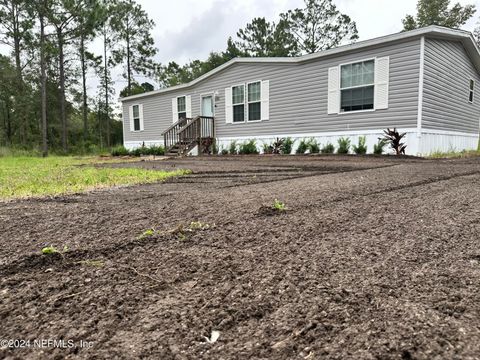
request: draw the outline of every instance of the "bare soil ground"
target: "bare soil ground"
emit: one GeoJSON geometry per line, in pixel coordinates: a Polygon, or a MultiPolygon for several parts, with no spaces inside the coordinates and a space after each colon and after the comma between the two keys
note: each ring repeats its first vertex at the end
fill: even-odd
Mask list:
{"type": "Polygon", "coordinates": [[[235,157],[168,160],[111,166],[138,166],[161,169],[188,168],[194,174],[157,184],[99,191],[80,195],[0,203],[0,339],[56,339],[93,341],[91,348],[0,348],[0,358],[43,359],[47,358],[120,359],[140,358],[163,359],[247,359],[479,359],[480,351],[480,159],[438,160],[380,157],[305,156],[301,157],[235,157]],[[70,248],[66,253],[47,256],[39,253],[46,244],[70,248]],[[282,213],[264,211],[276,198],[285,202],[288,210],[282,213]],[[193,220],[210,224],[210,229],[185,230],[193,220]],[[146,229],[154,227],[159,233],[143,239],[136,238],[146,229]],[[213,345],[205,341],[213,329],[221,333],[213,345]]]}

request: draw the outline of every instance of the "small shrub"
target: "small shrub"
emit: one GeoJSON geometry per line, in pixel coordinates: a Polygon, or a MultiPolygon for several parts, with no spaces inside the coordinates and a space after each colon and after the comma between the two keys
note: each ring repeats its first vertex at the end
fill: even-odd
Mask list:
{"type": "Polygon", "coordinates": [[[387,144],[390,144],[390,146],[394,151],[395,149],[396,155],[398,155],[405,154],[405,150],[407,146],[403,143],[401,142],[402,140],[406,135],[406,133],[400,134],[395,128],[391,131],[388,127],[387,130],[383,130],[385,134],[383,138],[385,140],[387,144]]]}
{"type": "Polygon", "coordinates": [[[281,212],[286,210],[286,208],[285,204],[277,199],[276,198],[273,205],[273,209],[277,211],[281,212]]]}
{"type": "Polygon", "coordinates": [[[111,155],[116,157],[117,156],[127,156],[129,155],[129,151],[122,145],[112,148],[111,153],[111,155]]]}
{"type": "Polygon", "coordinates": [[[165,154],[165,150],[164,147],[160,146],[151,145],[151,146],[145,148],[145,154],[143,155],[151,155],[158,156],[162,156],[165,154]]]}
{"type": "Polygon", "coordinates": [[[256,141],[252,139],[243,143],[240,145],[238,153],[243,155],[252,154],[257,154],[259,153],[256,145],[256,141]]]}
{"type": "Polygon", "coordinates": [[[321,148],[321,153],[324,154],[333,154],[335,150],[334,144],[328,143],[326,145],[321,148]]]}
{"type": "Polygon", "coordinates": [[[219,149],[216,141],[214,141],[211,148],[212,155],[218,155],[219,153],[219,149]]]}
{"type": "Polygon", "coordinates": [[[294,142],[290,137],[286,137],[288,138],[283,139],[282,138],[283,142],[280,147],[280,150],[282,154],[287,155],[291,154],[294,142]]]}
{"type": "Polygon", "coordinates": [[[303,139],[302,139],[299,144],[298,148],[296,150],[296,154],[305,154],[305,153],[309,148],[309,142],[307,140],[303,139]]]}
{"type": "Polygon", "coordinates": [[[229,146],[228,153],[232,155],[234,155],[238,154],[238,145],[236,141],[232,141],[229,146]]]}
{"type": "Polygon", "coordinates": [[[374,144],[374,148],[373,153],[377,155],[381,155],[384,151],[384,148],[387,144],[386,140],[380,138],[377,144],[374,144]]]}
{"type": "Polygon", "coordinates": [[[350,149],[350,146],[351,142],[349,138],[342,137],[338,139],[338,146],[337,153],[340,154],[348,154],[350,149]]]}
{"type": "Polygon", "coordinates": [[[320,151],[320,145],[316,139],[312,138],[311,138],[308,143],[308,147],[310,151],[310,153],[319,153],[320,151]]]}
{"type": "Polygon", "coordinates": [[[222,149],[221,151],[221,155],[228,155],[229,153],[230,152],[226,149],[222,149]]]}
{"type": "Polygon", "coordinates": [[[352,148],[355,154],[359,155],[363,155],[367,153],[366,138],[366,136],[360,136],[358,140],[358,145],[353,145],[352,148]]]}
{"type": "Polygon", "coordinates": [[[263,143],[262,145],[262,149],[264,154],[272,154],[273,152],[273,146],[267,143],[263,143]]]}

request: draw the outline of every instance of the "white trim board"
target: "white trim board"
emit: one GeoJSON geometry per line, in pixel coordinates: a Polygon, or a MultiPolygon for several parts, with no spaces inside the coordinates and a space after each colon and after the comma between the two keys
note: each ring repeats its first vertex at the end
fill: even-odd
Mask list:
{"type": "Polygon", "coordinates": [[[312,54],[297,57],[259,58],[235,58],[188,83],[167,88],[152,91],[119,99],[122,102],[146,97],[177,90],[189,88],[223,70],[237,63],[279,63],[294,64],[313,60],[318,58],[340,54],[349,51],[357,50],[373,46],[380,45],[391,42],[400,41],[421,36],[429,36],[448,39],[461,40],[476,67],[480,72],[480,50],[471,33],[463,30],[455,30],[443,27],[433,25],[427,27],[405,32],[397,33],[338,47],[312,54]]]}
{"type": "Polygon", "coordinates": [[[418,136],[421,137],[422,127],[423,105],[424,74],[425,62],[425,38],[423,35],[420,40],[420,53],[419,76],[418,98],[417,127],[418,136]]]}

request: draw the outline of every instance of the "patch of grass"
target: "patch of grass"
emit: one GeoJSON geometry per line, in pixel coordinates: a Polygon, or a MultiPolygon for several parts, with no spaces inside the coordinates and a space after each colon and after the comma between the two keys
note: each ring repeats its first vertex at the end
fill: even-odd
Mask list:
{"type": "Polygon", "coordinates": [[[210,224],[206,223],[203,223],[199,221],[194,221],[192,222],[191,222],[188,229],[191,231],[200,230],[206,230],[210,228],[210,224]]]}
{"type": "Polygon", "coordinates": [[[48,246],[43,248],[42,247],[41,253],[45,255],[49,255],[59,253],[59,251],[56,247],[52,246],[48,246]]]}
{"type": "Polygon", "coordinates": [[[167,171],[161,171],[132,168],[111,168],[94,166],[105,162],[97,157],[67,157],[53,156],[48,158],[28,157],[6,157],[0,158],[0,199],[7,199],[57,195],[77,193],[107,187],[151,183],[165,180],[170,177],[184,175],[191,172],[187,170],[167,171]]]}
{"type": "Polygon", "coordinates": [[[273,204],[273,209],[277,211],[281,212],[286,210],[286,205],[282,202],[277,199],[276,198],[273,204]]]}
{"type": "Polygon", "coordinates": [[[84,260],[79,262],[80,264],[93,267],[101,268],[105,265],[103,260],[84,260]]]}
{"type": "Polygon", "coordinates": [[[464,158],[480,156],[480,151],[478,150],[468,150],[458,151],[453,150],[446,152],[436,151],[431,153],[428,157],[429,158],[435,159],[446,158],[464,158]]]}
{"type": "Polygon", "coordinates": [[[139,240],[147,238],[153,236],[155,234],[155,230],[152,228],[148,229],[147,229],[144,231],[137,237],[139,240]]]}

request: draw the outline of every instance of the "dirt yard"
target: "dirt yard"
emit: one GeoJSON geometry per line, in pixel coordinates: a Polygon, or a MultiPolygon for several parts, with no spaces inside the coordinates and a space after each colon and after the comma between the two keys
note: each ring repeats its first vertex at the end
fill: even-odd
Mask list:
{"type": "Polygon", "coordinates": [[[0,358],[37,359],[55,358],[112,359],[148,358],[153,359],[266,359],[480,359],[480,159],[438,160],[324,156],[308,157],[236,157],[169,160],[120,165],[167,169],[191,169],[193,174],[164,183],[107,190],[71,196],[0,203],[0,339],[31,341],[30,345],[0,348],[0,358]],[[33,346],[34,339],[75,341],[75,346],[33,346]],[[283,201],[288,209],[282,213],[268,210],[275,199],[283,201]],[[62,254],[41,255],[42,247],[53,244],[62,254]],[[208,343],[212,330],[220,332],[217,342],[208,343]],[[155,228],[155,235],[138,238],[148,228],[155,228]],[[79,341],[90,344],[81,348],[79,341]]]}

